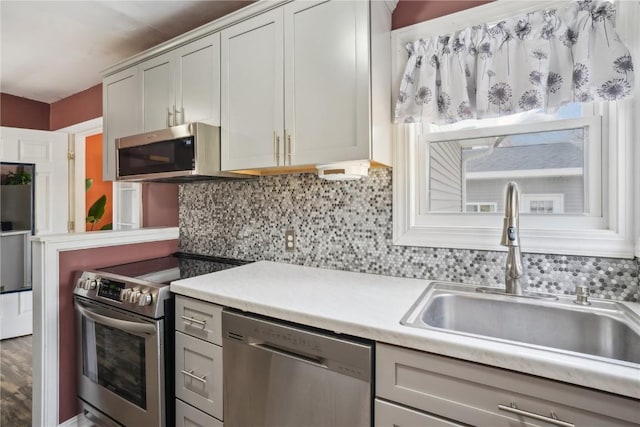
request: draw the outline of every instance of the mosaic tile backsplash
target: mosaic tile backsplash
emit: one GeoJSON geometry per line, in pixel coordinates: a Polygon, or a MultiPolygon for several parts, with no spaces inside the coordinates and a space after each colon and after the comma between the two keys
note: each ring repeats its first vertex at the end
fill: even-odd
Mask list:
{"type": "MultiPolygon", "coordinates": [[[[247,260],[268,260],[317,267],[395,276],[463,282],[491,286],[503,286],[506,252],[397,246],[392,245],[392,169],[371,170],[367,179],[332,182],[319,179],[313,174],[266,176],[247,181],[214,181],[180,185],[179,195],[180,251],[247,260]],[[294,252],[285,252],[284,231],[292,228],[296,234],[296,248],[294,252]]],[[[588,285],[592,297],[639,302],[639,260],[575,256],[524,254],[525,280],[532,291],[572,294],[577,285],[588,285]]]]}

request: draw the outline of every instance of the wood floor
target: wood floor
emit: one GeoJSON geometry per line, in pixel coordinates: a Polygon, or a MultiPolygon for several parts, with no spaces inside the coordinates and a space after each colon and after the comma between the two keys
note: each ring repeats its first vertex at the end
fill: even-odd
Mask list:
{"type": "Polygon", "coordinates": [[[0,426],[5,427],[31,427],[32,408],[32,335],[22,337],[8,339],[0,341],[0,426]]]}

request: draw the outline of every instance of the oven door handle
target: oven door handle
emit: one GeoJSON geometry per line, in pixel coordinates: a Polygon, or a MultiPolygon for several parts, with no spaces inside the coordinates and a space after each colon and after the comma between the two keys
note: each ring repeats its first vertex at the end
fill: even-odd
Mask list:
{"type": "Polygon", "coordinates": [[[76,309],[81,315],[98,323],[127,332],[152,335],[156,333],[156,329],[155,325],[147,323],[141,323],[117,319],[105,316],[94,312],[80,303],[76,301],[76,309]]]}

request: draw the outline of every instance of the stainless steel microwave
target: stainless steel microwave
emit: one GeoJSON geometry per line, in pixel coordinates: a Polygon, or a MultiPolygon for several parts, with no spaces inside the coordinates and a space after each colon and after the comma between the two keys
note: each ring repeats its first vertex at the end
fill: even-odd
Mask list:
{"type": "Polygon", "coordinates": [[[185,182],[215,179],[243,179],[251,176],[221,171],[221,161],[220,128],[199,122],[195,122],[146,133],[116,139],[116,180],[121,181],[180,182],[185,182]]]}

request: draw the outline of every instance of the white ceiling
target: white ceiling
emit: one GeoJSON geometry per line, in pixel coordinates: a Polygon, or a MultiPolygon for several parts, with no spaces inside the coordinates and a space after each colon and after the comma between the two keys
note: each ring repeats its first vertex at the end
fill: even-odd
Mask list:
{"type": "Polygon", "coordinates": [[[250,1],[193,0],[175,1],[157,1],[151,0],[129,1],[118,0],[106,1],[90,0],[60,1],[0,0],[0,92],[49,103],[54,102],[99,84],[102,80],[101,71],[133,55],[247,5],[250,1]]]}

